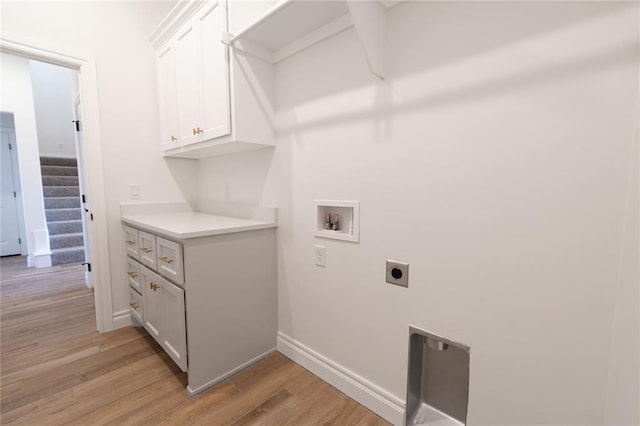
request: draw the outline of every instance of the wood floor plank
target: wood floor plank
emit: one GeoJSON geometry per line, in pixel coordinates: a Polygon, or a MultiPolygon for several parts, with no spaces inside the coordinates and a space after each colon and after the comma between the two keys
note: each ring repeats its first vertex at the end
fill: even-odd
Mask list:
{"type": "Polygon", "coordinates": [[[103,334],[95,332],[94,292],[84,285],[84,268],[79,264],[37,269],[27,268],[25,257],[0,258],[0,424],[5,425],[222,425],[314,425],[318,424],[351,425],[389,425],[384,420],[281,354],[277,352],[202,394],[190,397],[186,391],[187,377],[144,329],[129,327],[103,334]]]}
{"type": "Polygon", "coordinates": [[[297,403],[297,399],[285,389],[282,389],[232,423],[233,426],[265,425],[276,425],[280,423],[283,416],[297,403]]]}
{"type": "Polygon", "coordinates": [[[192,397],[187,400],[181,401],[169,412],[161,413],[154,413],[148,418],[155,420],[147,424],[170,425],[190,425],[194,424],[208,412],[215,409],[240,394],[239,389],[230,382],[226,381],[205,393],[192,397]]]}

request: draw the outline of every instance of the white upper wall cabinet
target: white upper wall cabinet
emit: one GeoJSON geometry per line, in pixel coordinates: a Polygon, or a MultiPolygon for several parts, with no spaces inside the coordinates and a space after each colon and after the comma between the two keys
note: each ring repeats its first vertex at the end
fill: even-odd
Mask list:
{"type": "MultiPolygon", "coordinates": [[[[273,106],[273,66],[260,60],[229,49],[222,41],[223,33],[227,33],[227,1],[180,1],[149,38],[157,51],[157,61],[162,155],[187,158],[197,158],[268,147],[275,145],[275,134],[272,126],[273,106]]],[[[264,11],[263,2],[250,2],[233,13],[246,13],[253,16],[264,11]],[[251,8],[252,4],[258,7],[257,11],[251,8]]],[[[236,20],[242,21],[238,15],[236,20]]]]}

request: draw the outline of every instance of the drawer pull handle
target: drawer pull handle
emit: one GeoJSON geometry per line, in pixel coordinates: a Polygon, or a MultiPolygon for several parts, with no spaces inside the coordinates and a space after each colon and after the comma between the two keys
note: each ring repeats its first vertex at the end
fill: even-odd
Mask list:
{"type": "Polygon", "coordinates": [[[134,303],[129,303],[130,307],[134,309],[135,310],[137,310],[139,306],[138,304],[134,303]]]}
{"type": "Polygon", "coordinates": [[[149,248],[144,247],[139,250],[141,250],[145,253],[151,253],[153,250],[149,248]]]}
{"type": "Polygon", "coordinates": [[[177,141],[177,138],[176,137],[172,135],[171,137],[171,141],[177,141]]]}
{"type": "Polygon", "coordinates": [[[150,283],[150,289],[154,291],[156,291],[158,287],[159,286],[154,283],[150,283]]]}
{"type": "Polygon", "coordinates": [[[134,272],[128,272],[128,275],[132,278],[136,278],[138,274],[134,272]]]}
{"type": "Polygon", "coordinates": [[[162,256],[158,258],[166,263],[170,264],[173,263],[174,259],[164,256],[162,256]]]}
{"type": "Polygon", "coordinates": [[[130,245],[134,245],[135,243],[135,241],[131,240],[126,240],[126,242],[125,240],[126,244],[130,245]]]}

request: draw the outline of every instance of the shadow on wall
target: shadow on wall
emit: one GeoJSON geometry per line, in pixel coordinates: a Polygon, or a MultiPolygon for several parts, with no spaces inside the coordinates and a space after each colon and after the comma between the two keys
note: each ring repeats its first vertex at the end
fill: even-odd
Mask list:
{"type": "Polygon", "coordinates": [[[195,202],[197,194],[196,179],[198,171],[198,160],[178,158],[165,157],[164,160],[177,186],[184,198],[192,209],[195,209],[195,202]]]}
{"type": "MultiPolygon", "coordinates": [[[[592,25],[627,14],[637,14],[637,3],[592,3],[587,7],[570,3],[525,3],[483,2],[473,3],[410,2],[404,3],[389,11],[390,22],[388,40],[388,76],[383,82],[369,75],[364,60],[356,73],[347,65],[356,63],[352,53],[361,51],[357,45],[312,52],[320,58],[296,63],[297,74],[303,66],[314,83],[284,99],[279,98],[275,127],[281,132],[292,132],[291,136],[296,140],[295,130],[345,124],[360,120],[373,120],[381,140],[389,135],[392,116],[406,111],[434,109],[500,95],[533,86],[561,82],[591,72],[638,61],[638,39],[614,35],[604,44],[595,41],[599,36],[582,31],[579,24],[592,20],[592,25]],[[543,38],[559,30],[574,31],[575,36],[590,36],[594,38],[593,48],[588,51],[572,52],[572,56],[553,52],[543,56],[535,45],[530,56],[523,54],[523,65],[516,64],[505,70],[491,64],[494,52],[501,48],[510,48],[515,51],[532,43],[542,45],[548,41],[543,38]],[[423,86],[410,93],[398,90],[404,77],[414,80],[423,86]],[[319,107],[324,101],[341,104],[340,110],[324,109],[330,113],[317,114],[319,107]],[[317,63],[344,63],[345,67],[327,67],[318,72],[317,63]],[[460,19],[453,28],[449,19],[439,18],[442,13],[460,19]],[[461,73],[463,84],[451,80],[450,72],[461,73]],[[473,78],[467,78],[475,67],[482,71],[473,78]],[[343,94],[350,103],[338,102],[343,94]],[[446,49],[438,46],[446,39],[446,49]],[[362,100],[354,105],[353,98],[362,100]],[[424,16],[429,16],[429,22],[424,22],[424,16]],[[306,114],[312,108],[315,114],[306,114]]],[[[560,46],[557,52],[563,52],[567,46],[560,46]]],[[[345,45],[345,38],[340,40],[340,45],[345,45]]],[[[495,52],[497,58],[504,55],[495,52]]]]}
{"type": "Polygon", "coordinates": [[[198,186],[197,191],[197,211],[214,212],[220,214],[225,214],[224,205],[248,212],[256,205],[262,203],[267,178],[273,169],[273,149],[263,149],[207,158],[198,160],[197,177],[198,186]]]}
{"type": "Polygon", "coordinates": [[[439,68],[515,44],[576,26],[588,21],[599,20],[609,14],[635,10],[637,15],[637,9],[632,2],[593,2],[588,7],[572,2],[541,2],[535,1],[521,2],[486,1],[478,2],[411,2],[411,8],[403,8],[403,4],[390,11],[390,17],[398,18],[403,25],[397,29],[402,43],[410,54],[405,57],[400,62],[390,61],[395,78],[421,70],[433,70],[439,68]],[[446,49],[439,48],[446,39],[446,49]],[[424,22],[424,16],[428,16],[428,22],[424,22]],[[451,21],[451,16],[455,16],[455,22],[451,21]]]}

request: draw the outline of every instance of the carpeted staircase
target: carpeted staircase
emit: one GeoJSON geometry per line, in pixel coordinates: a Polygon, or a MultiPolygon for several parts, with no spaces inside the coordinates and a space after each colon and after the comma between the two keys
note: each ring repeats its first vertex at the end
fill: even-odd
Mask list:
{"type": "Polygon", "coordinates": [[[76,159],[64,158],[40,157],[41,172],[42,176],[45,211],[48,225],[52,265],[80,262],[84,262],[84,242],[83,238],[81,202],[79,193],[77,164],[76,159]]]}

